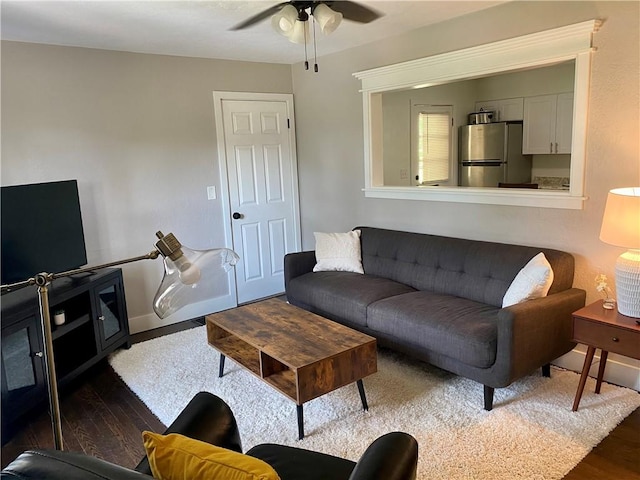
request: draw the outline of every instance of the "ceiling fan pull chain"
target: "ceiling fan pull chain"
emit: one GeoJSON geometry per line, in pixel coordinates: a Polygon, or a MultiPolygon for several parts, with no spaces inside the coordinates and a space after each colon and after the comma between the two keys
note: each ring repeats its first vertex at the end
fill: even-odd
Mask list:
{"type": "Polygon", "coordinates": [[[304,42],[305,60],[304,65],[305,63],[305,70],[309,70],[309,66],[307,48],[307,22],[305,21],[303,26],[304,30],[304,42]]]}
{"type": "Polygon", "coordinates": [[[319,72],[317,61],[317,50],[316,29],[316,24],[315,17],[313,17],[313,34],[314,54],[314,72],[317,73],[319,72]]]}

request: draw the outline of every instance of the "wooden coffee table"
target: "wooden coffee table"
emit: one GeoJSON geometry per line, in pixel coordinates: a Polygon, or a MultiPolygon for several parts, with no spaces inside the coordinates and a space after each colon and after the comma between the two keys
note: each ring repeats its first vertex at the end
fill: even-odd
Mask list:
{"type": "Polygon", "coordinates": [[[377,354],[375,338],[341,325],[277,299],[271,299],[206,316],[208,343],[220,352],[219,378],[223,376],[225,356],[229,357],[296,403],[299,439],[304,438],[303,403],[352,383],[357,383],[364,411],[368,409],[362,378],[377,372],[377,354]]]}

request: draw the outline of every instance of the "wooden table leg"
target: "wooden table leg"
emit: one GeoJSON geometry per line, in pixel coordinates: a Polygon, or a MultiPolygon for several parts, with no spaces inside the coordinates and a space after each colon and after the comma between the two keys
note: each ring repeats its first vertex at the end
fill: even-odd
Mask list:
{"type": "Polygon", "coordinates": [[[574,401],[572,411],[577,411],[580,400],[583,393],[586,382],[588,375],[589,370],[594,356],[595,351],[595,347],[589,345],[586,355],[578,387],[574,401]]]}
{"type": "Polygon", "coordinates": [[[357,385],[362,403],[363,409],[363,410],[368,411],[368,404],[366,398],[365,392],[362,379],[358,380],[357,381],[357,385]]]}
{"type": "Polygon", "coordinates": [[[303,405],[297,405],[297,418],[298,424],[299,440],[302,440],[304,437],[304,428],[303,409],[303,405]]]}
{"type": "Polygon", "coordinates": [[[607,351],[602,350],[601,353],[600,363],[597,378],[595,393],[598,394],[600,393],[601,386],[607,361],[608,353],[607,351]]]}

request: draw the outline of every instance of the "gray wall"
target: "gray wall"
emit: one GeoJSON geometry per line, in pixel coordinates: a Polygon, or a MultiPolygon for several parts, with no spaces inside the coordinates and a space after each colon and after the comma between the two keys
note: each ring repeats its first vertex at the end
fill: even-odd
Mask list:
{"type": "MultiPolygon", "coordinates": [[[[202,249],[224,246],[222,199],[207,200],[206,187],[212,185],[221,193],[217,154],[212,91],[216,90],[282,93],[293,93],[290,65],[265,64],[138,54],[10,42],[2,42],[2,146],[1,183],[7,185],[76,178],[79,182],[89,266],[151,252],[157,230],[174,233],[182,243],[193,248],[202,249]]],[[[128,311],[133,331],[159,324],[150,307],[162,275],[161,261],[136,263],[124,267],[128,311]]]]}

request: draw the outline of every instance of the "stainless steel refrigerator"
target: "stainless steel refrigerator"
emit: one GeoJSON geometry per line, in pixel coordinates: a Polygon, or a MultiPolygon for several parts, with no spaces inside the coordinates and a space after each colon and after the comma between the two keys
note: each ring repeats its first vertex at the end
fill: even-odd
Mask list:
{"type": "Polygon", "coordinates": [[[522,122],[499,122],[491,123],[459,126],[459,185],[474,187],[498,187],[498,183],[521,184],[531,183],[531,155],[522,155],[522,122]]]}

